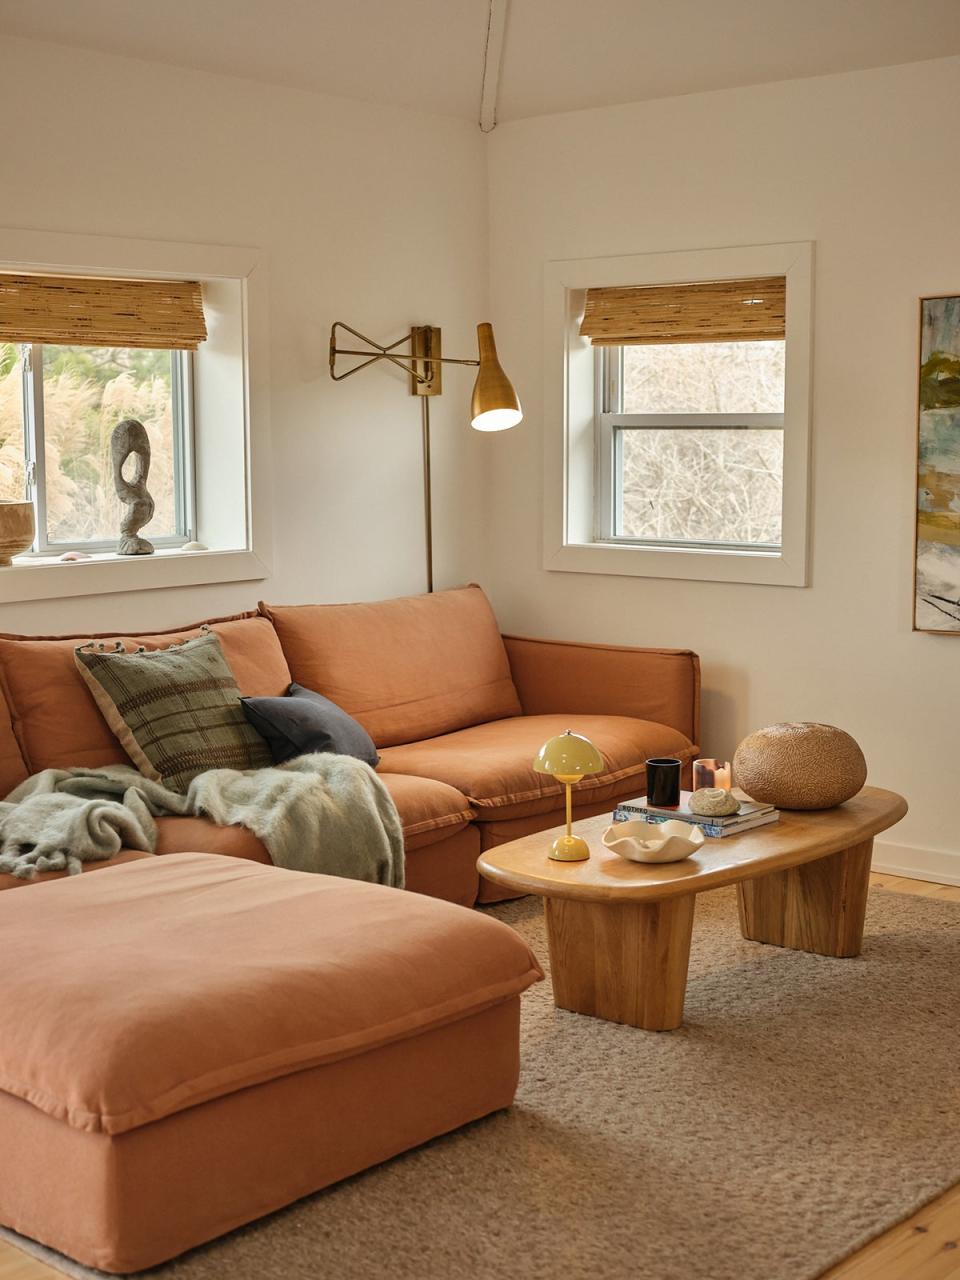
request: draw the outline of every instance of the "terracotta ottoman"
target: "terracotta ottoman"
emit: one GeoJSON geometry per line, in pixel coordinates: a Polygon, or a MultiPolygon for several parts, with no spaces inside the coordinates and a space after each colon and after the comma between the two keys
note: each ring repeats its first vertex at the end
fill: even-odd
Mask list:
{"type": "Polygon", "coordinates": [[[6,976],[0,1010],[0,1222],[91,1266],[115,1273],[146,1268],[429,1139],[512,1103],[518,1076],[519,995],[543,975],[527,947],[510,928],[467,909],[400,890],[287,871],[214,855],[186,853],[138,861],[0,896],[0,969],[6,976]]]}

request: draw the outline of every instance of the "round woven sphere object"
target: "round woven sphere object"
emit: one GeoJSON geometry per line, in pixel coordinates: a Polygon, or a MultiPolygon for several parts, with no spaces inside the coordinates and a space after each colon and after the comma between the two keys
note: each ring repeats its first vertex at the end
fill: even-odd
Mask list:
{"type": "Polygon", "coordinates": [[[734,776],[738,785],[754,800],[788,810],[808,810],[832,808],[851,798],[864,786],[867,774],[866,762],[860,747],[850,735],[835,727],[817,723],[778,723],[750,734],[737,748],[733,764],[734,776]]]}

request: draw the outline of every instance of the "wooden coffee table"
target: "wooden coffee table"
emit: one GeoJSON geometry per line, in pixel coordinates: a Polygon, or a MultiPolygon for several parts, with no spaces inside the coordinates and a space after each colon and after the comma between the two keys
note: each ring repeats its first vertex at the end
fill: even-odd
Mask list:
{"type": "Polygon", "coordinates": [[[673,1030],[682,1020],[696,894],[736,883],[741,931],[746,939],[837,957],[853,957],[860,953],[874,835],[898,823],[908,810],[904,798],[890,791],[869,787],[835,810],[781,813],[780,822],[724,839],[706,839],[698,853],[673,864],[643,865],[625,861],[603,848],[600,836],[611,820],[603,816],[576,821],[573,829],[591,845],[588,861],[564,863],[546,857],[552,840],[561,829],[538,832],[488,850],[479,858],[479,871],[499,886],[544,897],[555,1003],[558,1007],[650,1030],[673,1030]]]}

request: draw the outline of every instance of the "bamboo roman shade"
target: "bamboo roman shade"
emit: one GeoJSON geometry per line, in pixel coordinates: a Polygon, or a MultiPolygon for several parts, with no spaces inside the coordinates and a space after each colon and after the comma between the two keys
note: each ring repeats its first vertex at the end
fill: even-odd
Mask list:
{"type": "Polygon", "coordinates": [[[785,277],[780,277],[654,286],[588,288],[585,311],[580,328],[581,335],[589,337],[593,345],[605,346],[785,339],[785,277]]]}
{"type": "Polygon", "coordinates": [[[158,349],[194,349],[207,337],[200,282],[0,274],[0,341],[158,349]]]}

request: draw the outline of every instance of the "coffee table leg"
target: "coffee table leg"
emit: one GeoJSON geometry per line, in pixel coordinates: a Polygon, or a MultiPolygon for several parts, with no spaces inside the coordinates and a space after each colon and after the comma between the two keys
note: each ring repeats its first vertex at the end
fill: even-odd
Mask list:
{"type": "Polygon", "coordinates": [[[843,851],[809,863],[742,882],[737,886],[741,932],[747,939],[835,957],[854,957],[861,949],[873,841],[869,840],[843,851]]]}
{"type": "Polygon", "coordinates": [[[547,898],[545,906],[555,1004],[560,1008],[650,1030],[669,1030],[678,1027],[682,1020],[696,895],[689,894],[651,903],[597,903],[547,898]]]}

